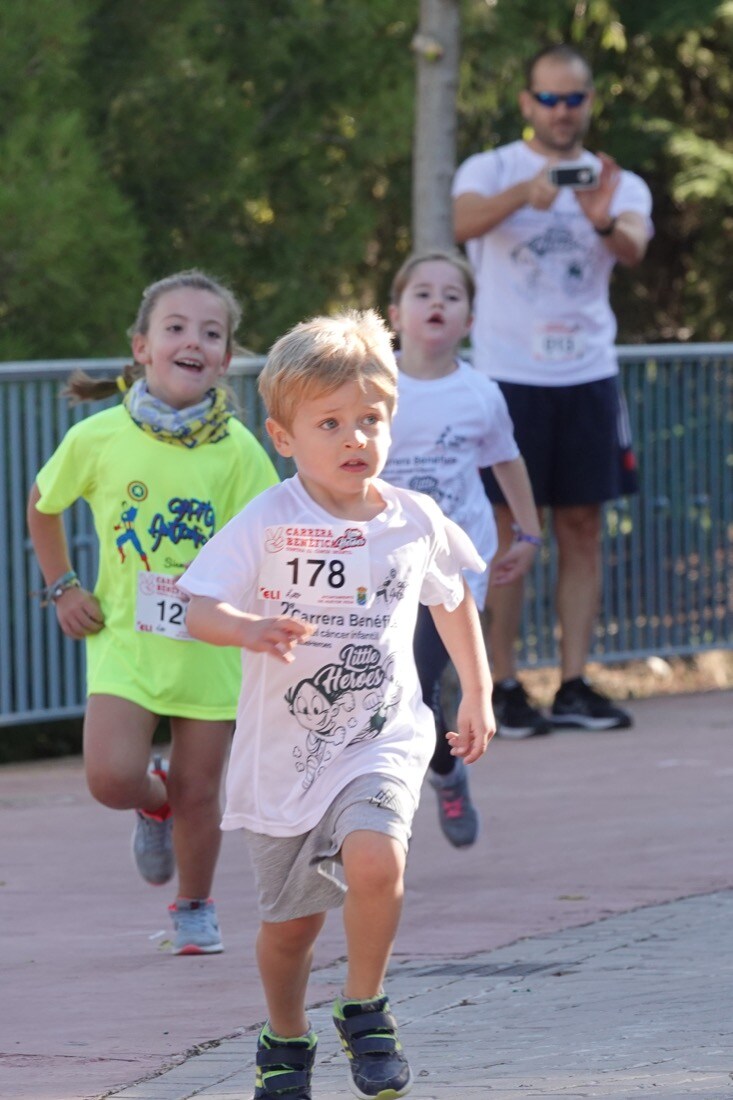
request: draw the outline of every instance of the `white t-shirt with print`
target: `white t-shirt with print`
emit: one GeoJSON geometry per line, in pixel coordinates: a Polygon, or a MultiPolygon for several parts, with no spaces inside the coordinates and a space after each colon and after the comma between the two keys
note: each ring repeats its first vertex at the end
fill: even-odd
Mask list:
{"type": "MultiPolygon", "coordinates": [[[[492,507],[487,499],[478,469],[519,457],[511,419],[499,386],[459,359],[454,372],[439,379],[417,379],[400,371],[398,377],[398,406],[392,425],[392,443],[382,477],[394,485],[425,493],[433,498],[447,516],[460,526],[471,539],[483,560],[489,564],[496,552],[498,541],[492,507]]],[[[466,577],[478,606],[483,608],[488,584],[488,570],[480,574],[469,572],[466,577]]]]}
{"type": "MultiPolygon", "coordinates": [[[[549,210],[538,210],[526,204],[481,237],[466,241],[466,250],[478,282],[472,338],[475,366],[494,379],[531,385],[564,386],[597,380],[618,373],[614,344],[617,326],[609,301],[609,279],[616,260],[583,213],[571,188],[562,188],[549,210]]],[[[453,184],[453,196],[475,192],[488,198],[536,175],[547,160],[522,141],[518,141],[469,157],[458,169],[453,184]]],[[[628,211],[642,215],[652,236],[651,193],[643,179],[623,169],[609,210],[612,217],[628,211]]],[[[600,160],[585,150],[581,159],[600,167],[600,160]]]]}
{"type": "Polygon", "coordinates": [[[427,497],[375,481],[386,508],[369,522],[343,521],[332,516],[312,501],[297,475],[261,494],[209,541],[178,583],[186,593],[212,597],[261,616],[288,614],[317,624],[314,635],[296,647],[292,664],[243,650],[243,682],[227,779],[223,829],[245,828],[273,836],[300,835],[316,825],[335,796],[353,779],[367,772],[400,778],[417,804],[422,781],[435,745],[433,713],[423,704],[413,656],[412,641],[419,602],[456,609],[463,596],[462,568],[481,570],[483,564],[469,538],[427,497]]]}

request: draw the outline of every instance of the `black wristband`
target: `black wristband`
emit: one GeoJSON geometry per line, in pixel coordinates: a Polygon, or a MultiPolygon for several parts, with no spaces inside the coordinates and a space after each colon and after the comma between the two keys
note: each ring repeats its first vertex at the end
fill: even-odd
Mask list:
{"type": "Polygon", "coordinates": [[[611,235],[616,227],[617,217],[613,216],[610,220],[609,224],[604,228],[593,227],[596,234],[602,237],[607,237],[611,235]]]}

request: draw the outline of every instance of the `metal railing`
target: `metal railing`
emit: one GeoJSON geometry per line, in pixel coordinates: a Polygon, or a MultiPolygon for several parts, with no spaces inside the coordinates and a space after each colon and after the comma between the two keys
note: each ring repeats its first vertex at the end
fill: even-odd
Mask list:
{"type": "MultiPolygon", "coordinates": [[[[592,649],[594,661],[619,661],[651,655],[681,655],[730,645],[733,612],[733,345],[642,346],[618,349],[640,475],[640,494],[608,504],[604,510],[603,601],[592,649]]],[[[0,481],[0,511],[5,521],[0,531],[0,725],[81,715],[84,708],[84,646],[63,636],[54,617],[29,595],[43,584],[27,534],[25,516],[27,494],[37,472],[71,424],[104,405],[70,407],[58,396],[63,382],[75,366],[100,375],[115,372],[124,360],[0,364],[0,453],[4,465],[0,481]]],[[[556,625],[552,603],[556,565],[553,545],[549,540],[529,578],[520,643],[520,662],[524,667],[557,663],[556,625]]],[[[80,501],[64,517],[75,567],[84,585],[92,587],[97,565],[97,544],[89,509],[80,501]]],[[[255,383],[262,359],[236,360],[228,376],[240,402],[242,418],[273,454],[263,428],[264,416],[255,383]]],[[[282,474],[290,469],[277,460],[282,474]]]]}
{"type": "MultiPolygon", "coordinates": [[[[608,504],[604,509],[603,554],[604,571],[601,612],[595,630],[591,656],[602,663],[655,656],[687,655],[705,649],[730,647],[733,623],[733,345],[650,345],[617,349],[639,471],[640,493],[608,504]]],[[[521,661],[526,665],[545,665],[557,662],[557,630],[551,604],[556,569],[554,546],[545,550],[529,583],[523,621],[521,661]]]]}

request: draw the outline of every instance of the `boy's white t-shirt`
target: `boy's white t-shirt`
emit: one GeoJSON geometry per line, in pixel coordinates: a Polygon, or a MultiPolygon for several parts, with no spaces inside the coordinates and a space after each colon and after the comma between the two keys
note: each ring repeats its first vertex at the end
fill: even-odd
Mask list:
{"type": "MultiPolygon", "coordinates": [[[[457,360],[457,369],[447,376],[436,379],[417,379],[400,371],[398,375],[398,406],[392,425],[392,443],[382,477],[392,484],[431,496],[447,516],[460,526],[471,539],[483,560],[489,564],[496,552],[498,542],[493,512],[483,487],[478,468],[516,459],[519,454],[507,405],[498,385],[463,361],[457,360]]],[[[466,577],[478,606],[484,606],[488,584],[488,570],[480,574],[469,572],[466,577]]]]}
{"type": "MultiPolygon", "coordinates": [[[[483,236],[466,241],[466,250],[477,279],[476,311],[472,335],[475,366],[496,380],[532,385],[567,386],[614,376],[618,370],[614,348],[617,324],[609,302],[609,279],[616,260],[579,206],[573,190],[565,186],[547,211],[524,205],[483,236]]],[[[548,161],[521,140],[469,157],[457,170],[452,189],[454,197],[469,192],[491,197],[536,175],[548,161]]],[[[610,216],[632,211],[644,217],[651,237],[651,193],[643,179],[624,169],[610,205],[610,216]]],[[[600,167],[599,159],[586,150],[579,159],[600,167]]]]}
{"type": "Polygon", "coordinates": [[[429,498],[374,481],[386,504],[383,512],[368,522],[343,521],[332,516],[312,501],[297,475],[257,497],[206,544],[178,583],[186,593],[211,597],[262,616],[291,615],[318,624],[311,638],[295,647],[292,664],[243,650],[243,682],[227,779],[223,829],[245,828],[273,836],[299,835],[314,827],[334,798],[353,779],[366,773],[397,777],[405,784],[417,805],[420,789],[436,741],[433,715],[423,702],[413,657],[413,636],[419,602],[455,609],[463,598],[462,569],[482,570],[483,563],[469,539],[429,498]]]}

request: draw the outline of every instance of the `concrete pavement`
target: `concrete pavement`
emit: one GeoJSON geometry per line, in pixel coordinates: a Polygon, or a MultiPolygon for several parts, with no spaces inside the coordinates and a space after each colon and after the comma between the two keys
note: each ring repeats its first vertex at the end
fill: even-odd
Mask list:
{"type": "MultiPolygon", "coordinates": [[[[472,773],[472,787],[485,824],[478,845],[467,851],[452,851],[439,833],[432,791],[424,790],[408,870],[406,907],[387,985],[415,1075],[415,1100],[529,1097],[632,1097],[645,1092],[664,1098],[733,1096],[733,871],[731,867],[731,693],[636,701],[634,730],[600,734],[559,733],[520,744],[496,740],[472,773]]],[[[254,1035],[264,1013],[251,951],[256,922],[246,855],[238,835],[226,835],[215,890],[227,951],[220,957],[179,959],[165,953],[168,893],[140,885],[128,859],[130,816],[97,808],[85,792],[79,760],[0,767],[1,948],[0,1096],[8,1100],[92,1100],[113,1095],[125,1100],[244,1100],[252,1095],[254,1035]]],[[[343,943],[338,915],[331,915],[319,944],[310,995],[313,1021],[321,1037],[313,1100],[347,1097],[346,1068],[329,1019],[329,1006],[342,978],[343,943]]]]}
{"type": "MultiPolygon", "coordinates": [[[[658,1097],[730,1097],[733,1093],[731,986],[733,963],[733,890],[650,907],[462,959],[405,962],[393,967],[390,986],[394,1008],[401,1022],[401,1036],[415,1073],[414,1100],[462,1100],[567,1097],[631,1097],[644,1093],[658,1097]]],[[[253,1032],[209,1047],[156,1078],[115,1093],[119,1100],[240,1100],[253,1094],[253,1032]]],[[[330,1021],[329,1004],[315,1008],[311,1017],[320,1039],[314,1094],[320,1100],[338,1100],[351,1094],[346,1086],[346,1065],[330,1021]]],[[[321,974],[337,984],[342,967],[336,966],[321,974]]]]}

